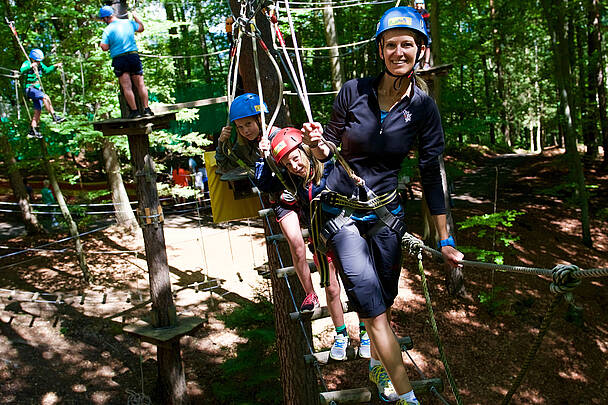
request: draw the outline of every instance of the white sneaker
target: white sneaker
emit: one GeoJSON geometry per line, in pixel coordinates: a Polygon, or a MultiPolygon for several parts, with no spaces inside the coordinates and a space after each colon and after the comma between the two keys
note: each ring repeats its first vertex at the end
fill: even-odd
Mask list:
{"type": "Polygon", "coordinates": [[[330,358],[334,360],[341,361],[346,359],[347,355],[347,349],[349,341],[348,337],[341,334],[337,334],[334,339],[334,342],[330,350],[330,358]]]}
{"type": "Polygon", "coordinates": [[[367,331],[366,331],[362,333],[361,332],[360,336],[359,357],[369,359],[371,356],[371,346],[369,337],[367,331]]]}

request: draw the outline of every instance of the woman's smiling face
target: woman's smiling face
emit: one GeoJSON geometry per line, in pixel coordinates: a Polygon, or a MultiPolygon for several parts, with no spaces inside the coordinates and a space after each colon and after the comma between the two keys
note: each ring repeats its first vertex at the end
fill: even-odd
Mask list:
{"type": "Polygon", "coordinates": [[[420,53],[418,53],[418,48],[416,41],[415,34],[410,30],[403,28],[390,29],[385,33],[380,44],[379,50],[387,68],[392,75],[401,76],[410,72],[416,64],[416,58],[417,54],[421,54],[425,51],[425,46],[421,44],[420,53]]]}

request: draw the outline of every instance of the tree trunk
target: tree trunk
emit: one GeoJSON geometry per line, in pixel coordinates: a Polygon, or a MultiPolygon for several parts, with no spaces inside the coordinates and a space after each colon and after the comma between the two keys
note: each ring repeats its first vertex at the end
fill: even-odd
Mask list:
{"type": "MultiPolygon", "coordinates": [[[[293,304],[285,280],[278,280],[274,271],[278,268],[278,260],[274,246],[267,245],[271,274],[277,344],[280,363],[281,381],[283,392],[283,403],[291,405],[313,405],[318,404],[318,387],[313,366],[305,364],[303,356],[306,352],[307,343],[300,327],[289,318],[289,312],[294,310],[293,304]]],[[[260,75],[264,92],[264,98],[271,114],[278,101],[278,83],[274,69],[264,52],[258,47],[260,75]]],[[[245,91],[257,93],[256,75],[254,69],[251,40],[245,37],[241,51],[239,71],[242,77],[245,91]]],[[[272,47],[269,21],[259,13],[256,17],[256,24],[266,45],[272,47]]],[[[290,283],[297,303],[301,302],[304,297],[304,292],[299,282],[294,278],[290,283]]],[[[291,262],[291,256],[286,245],[281,250],[281,258],[285,259],[283,266],[291,262]]],[[[283,127],[286,123],[285,109],[281,109],[275,125],[283,127]]],[[[230,5],[235,17],[240,17],[240,4],[235,0],[231,0],[230,5]]],[[[276,221],[270,221],[274,233],[280,232],[276,221]]],[[[307,336],[311,337],[310,324],[305,329],[307,336]]],[[[269,232],[266,221],[264,225],[267,236],[269,232]]]]}
{"type": "Polygon", "coordinates": [[[497,16],[497,12],[494,4],[494,0],[490,0],[490,16],[492,24],[492,33],[494,52],[494,61],[496,66],[497,82],[497,91],[498,101],[500,102],[499,109],[499,115],[501,123],[501,131],[504,137],[506,143],[510,148],[512,145],[510,134],[510,129],[507,118],[507,102],[505,88],[505,82],[502,61],[502,35],[498,29],[499,25],[497,16]]]}
{"type": "Polygon", "coordinates": [[[24,185],[23,179],[17,165],[13,150],[7,137],[5,134],[0,134],[0,150],[4,158],[7,168],[9,179],[15,198],[18,203],[26,230],[28,235],[34,235],[44,233],[44,229],[38,221],[37,217],[33,212],[26,189],[24,185]]]}
{"type": "MultiPolygon", "coordinates": [[[[438,66],[442,64],[441,42],[439,17],[440,11],[439,0],[432,0],[430,4],[430,25],[432,42],[431,49],[433,65],[438,66]]],[[[442,103],[441,95],[442,91],[441,84],[441,78],[437,75],[433,75],[433,96],[437,105],[439,110],[441,111],[442,103]]]]}
{"type": "Polygon", "coordinates": [[[563,119],[566,152],[572,177],[577,184],[577,196],[581,211],[582,233],[582,240],[583,244],[590,247],[592,243],[589,220],[588,197],[585,185],[585,178],[581,159],[577,149],[577,141],[573,123],[574,108],[569,81],[571,75],[569,59],[568,39],[566,31],[567,27],[565,12],[567,8],[567,0],[561,0],[555,4],[548,0],[543,0],[542,2],[552,40],[556,76],[560,98],[560,115],[563,119]]]}
{"type": "Polygon", "coordinates": [[[608,123],[604,75],[603,56],[601,51],[602,39],[600,25],[599,0],[586,0],[588,26],[592,29],[588,35],[588,84],[587,101],[590,109],[594,112],[593,121],[596,139],[599,135],[597,132],[597,125],[596,123],[599,119],[602,134],[604,154],[604,162],[608,165],[608,123]],[[599,109],[595,99],[596,94],[599,102],[599,109]]]}
{"type": "Polygon", "coordinates": [[[104,167],[107,175],[109,188],[111,192],[112,200],[116,218],[118,224],[131,228],[136,224],[135,219],[123,181],[120,168],[120,164],[114,144],[108,137],[104,137],[102,150],[104,161],[104,167]]]}
{"type": "MultiPolygon", "coordinates": [[[[327,46],[334,47],[338,45],[335,22],[333,8],[331,4],[328,4],[323,7],[323,19],[325,27],[325,37],[327,46]]],[[[344,77],[339,56],[339,51],[336,47],[329,50],[332,76],[332,88],[337,91],[341,88],[344,82],[344,77]]]]}
{"type": "MultiPolygon", "coordinates": [[[[493,91],[491,85],[489,71],[487,64],[487,59],[485,54],[482,51],[480,55],[481,58],[483,71],[486,105],[486,116],[487,118],[491,117],[494,112],[493,106],[494,102],[494,98],[492,97],[493,91]]],[[[490,143],[491,145],[495,145],[496,143],[495,126],[493,122],[488,122],[490,143]]]]}
{"type": "Polygon", "coordinates": [[[83,249],[82,243],[79,236],[79,232],[76,224],[72,218],[58,183],[53,165],[49,158],[45,140],[41,138],[40,142],[42,155],[44,164],[45,164],[53,192],[65,221],[68,225],[69,231],[71,236],[75,241],[75,246],[79,264],[83,274],[83,280],[88,284],[93,281],[87,265],[86,258],[83,249]]]}
{"type": "MultiPolygon", "coordinates": [[[[283,389],[283,403],[291,405],[313,405],[318,403],[317,383],[313,366],[305,363],[303,354],[309,354],[308,345],[312,345],[312,331],[310,322],[304,323],[306,333],[305,337],[299,324],[290,318],[289,313],[297,310],[292,302],[286,280],[281,279],[276,276],[276,270],[281,267],[275,246],[271,243],[267,243],[267,251],[272,284],[272,290],[275,318],[276,341],[280,364],[282,391],[283,389]]],[[[303,301],[305,295],[304,291],[296,276],[290,276],[288,280],[294,295],[296,305],[303,301]]],[[[288,246],[286,243],[277,246],[283,266],[292,266],[291,255],[288,246]]],[[[281,232],[276,220],[264,221],[265,232],[267,236],[281,232]]]]}

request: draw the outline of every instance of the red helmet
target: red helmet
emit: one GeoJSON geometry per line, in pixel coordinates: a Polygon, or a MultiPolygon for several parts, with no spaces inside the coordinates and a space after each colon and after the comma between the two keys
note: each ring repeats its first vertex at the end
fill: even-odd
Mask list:
{"type": "Polygon", "coordinates": [[[288,127],[281,130],[271,139],[271,151],[276,163],[280,163],[281,159],[299,146],[302,142],[302,132],[295,128],[288,127]]]}

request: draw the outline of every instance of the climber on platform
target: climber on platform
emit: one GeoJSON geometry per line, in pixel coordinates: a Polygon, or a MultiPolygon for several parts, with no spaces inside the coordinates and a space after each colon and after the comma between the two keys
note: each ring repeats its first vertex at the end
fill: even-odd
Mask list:
{"type": "Polygon", "coordinates": [[[148,117],[154,115],[148,105],[148,91],[143,80],[143,69],[135,39],[135,33],[144,31],[144,24],[133,11],[132,14],[133,20],[116,18],[114,10],[111,6],[103,6],[99,11],[98,17],[108,25],[104,29],[100,46],[103,51],[109,51],[112,59],[112,65],[115,74],[118,79],[130,111],[128,118],[141,118],[142,114],[138,111],[132,85],[134,86],[140,98],[143,107],[143,116],[148,117]]]}

